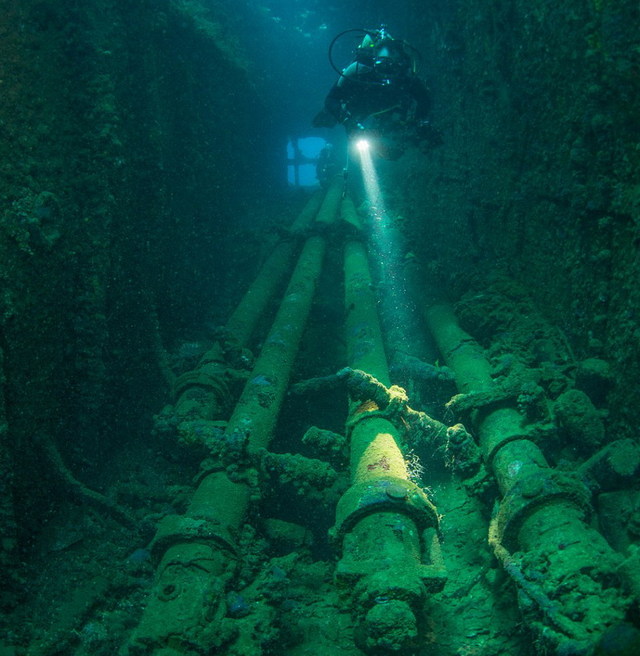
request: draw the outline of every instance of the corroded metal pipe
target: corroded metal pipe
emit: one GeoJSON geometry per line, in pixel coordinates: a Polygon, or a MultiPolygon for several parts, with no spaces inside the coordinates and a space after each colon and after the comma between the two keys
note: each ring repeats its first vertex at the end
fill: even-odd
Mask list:
{"type": "MultiPolygon", "coordinates": [[[[357,646],[369,653],[404,653],[418,645],[424,626],[422,608],[427,592],[442,589],[445,575],[437,535],[438,521],[436,509],[422,489],[411,480],[400,446],[401,436],[398,427],[372,402],[351,403],[348,425],[351,462],[351,486],[339,501],[333,535],[341,550],[341,556],[336,571],[337,579],[352,589],[355,613],[357,646]]],[[[345,247],[345,297],[347,342],[349,365],[373,375],[385,385],[389,385],[389,373],[383,346],[375,296],[365,249],[360,241],[349,241],[345,247]]]]}
{"type": "Polygon", "coordinates": [[[295,237],[304,233],[311,226],[323,203],[324,197],[322,190],[318,190],[309,199],[291,227],[290,231],[294,238],[284,239],[279,242],[265,261],[251,286],[247,290],[226,324],[226,329],[243,348],[247,346],[258,322],[282,285],[287,274],[291,269],[293,258],[299,246],[299,242],[295,237]]]}
{"type": "MultiPolygon", "coordinates": [[[[242,349],[247,347],[258,323],[265,313],[266,308],[274,302],[275,295],[284,285],[285,277],[291,270],[294,258],[300,244],[300,237],[311,225],[323,203],[324,193],[318,190],[307,202],[290,229],[291,236],[278,242],[261,267],[256,277],[239,302],[226,324],[224,333],[236,349],[242,349]]],[[[190,438],[189,433],[193,428],[188,422],[192,420],[220,420],[232,406],[235,399],[230,389],[234,379],[222,340],[218,340],[201,358],[195,369],[180,375],[174,383],[174,393],[175,401],[173,413],[177,420],[182,438],[188,442],[190,438]]]]}
{"type": "MultiPolygon", "coordinates": [[[[234,537],[244,521],[251,496],[258,493],[252,455],[269,444],[287,388],[293,364],[310,310],[326,249],[326,239],[319,235],[307,239],[271,329],[248,381],[227,426],[217,456],[202,462],[198,485],[185,516],[165,516],[152,543],[152,553],[160,559],[154,588],[142,619],[129,642],[129,654],[155,654],[164,656],[207,653],[220,647],[218,624],[226,612],[225,592],[227,584],[235,574],[238,562],[238,552],[234,537]]],[[[321,212],[336,214],[338,209],[326,206],[326,199],[321,212]]]]}
{"type": "MultiPolygon", "coordinates": [[[[476,427],[485,463],[495,476],[502,498],[490,528],[489,540],[497,557],[516,584],[521,610],[529,625],[537,635],[539,647],[543,652],[582,654],[590,653],[599,635],[608,627],[621,622],[631,601],[620,591],[620,559],[603,538],[588,522],[590,510],[590,492],[577,476],[550,468],[541,450],[529,437],[519,412],[506,401],[502,399],[475,409],[472,418],[476,427]]],[[[490,392],[494,387],[489,364],[480,346],[459,326],[452,309],[445,305],[434,305],[426,310],[425,316],[431,331],[448,366],[453,370],[460,392],[490,392]]]]}

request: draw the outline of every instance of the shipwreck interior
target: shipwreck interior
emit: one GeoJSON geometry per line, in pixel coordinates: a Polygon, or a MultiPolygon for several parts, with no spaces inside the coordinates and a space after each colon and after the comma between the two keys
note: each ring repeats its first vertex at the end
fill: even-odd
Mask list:
{"type": "Polygon", "coordinates": [[[640,319],[640,35],[638,2],[481,0],[368,2],[185,0],[0,0],[0,130],[3,146],[0,182],[0,656],[330,656],[631,656],[640,653],[640,445],[637,432],[640,319]],[[325,56],[334,34],[384,22],[414,45],[433,97],[433,139],[389,162],[337,130],[312,129],[311,120],[336,76],[325,56]],[[334,144],[335,165],[319,183],[312,176],[322,144],[334,144]]]}

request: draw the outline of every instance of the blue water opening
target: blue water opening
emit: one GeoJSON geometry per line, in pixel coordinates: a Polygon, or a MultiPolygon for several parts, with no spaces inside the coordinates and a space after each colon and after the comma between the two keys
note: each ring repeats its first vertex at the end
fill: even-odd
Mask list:
{"type": "Polygon", "coordinates": [[[318,137],[291,138],[287,145],[287,175],[288,183],[293,186],[306,187],[314,187],[319,185],[316,175],[316,161],[321,151],[327,143],[325,139],[318,137]]]}

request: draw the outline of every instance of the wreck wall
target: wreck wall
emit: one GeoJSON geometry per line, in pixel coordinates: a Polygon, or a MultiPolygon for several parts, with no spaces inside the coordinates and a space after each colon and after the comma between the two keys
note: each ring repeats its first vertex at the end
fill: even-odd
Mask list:
{"type": "Polygon", "coordinates": [[[0,159],[0,346],[3,352],[6,430],[0,433],[3,440],[2,471],[12,472],[13,496],[3,495],[2,524],[14,538],[6,540],[5,555],[16,547],[12,514],[20,514],[23,538],[37,533],[57,482],[40,446],[43,440],[54,443],[73,472],[100,490],[101,461],[118,449],[118,444],[146,433],[168,390],[162,375],[163,348],[195,322],[203,322],[208,308],[226,309],[224,291],[231,279],[218,255],[240,214],[247,211],[247,200],[270,182],[263,159],[269,148],[266,135],[256,134],[249,149],[244,135],[262,118],[261,103],[249,81],[248,64],[225,23],[227,17],[193,3],[162,1],[61,3],[53,0],[0,1],[2,63],[0,113],[3,153],[0,159]]]}
{"type": "Polygon", "coordinates": [[[550,322],[562,332],[576,359],[601,356],[614,366],[615,384],[611,397],[610,431],[631,435],[633,409],[639,400],[636,382],[640,369],[636,344],[640,335],[639,240],[640,200],[637,182],[640,159],[638,115],[640,60],[636,27],[640,18],[638,4],[629,0],[556,3],[461,0],[447,7],[415,3],[415,35],[424,53],[423,71],[434,90],[434,123],[442,132],[443,144],[424,157],[406,158],[395,179],[396,204],[412,219],[412,240],[429,270],[457,300],[462,294],[481,291],[498,274],[505,273],[521,283],[550,322]]]}

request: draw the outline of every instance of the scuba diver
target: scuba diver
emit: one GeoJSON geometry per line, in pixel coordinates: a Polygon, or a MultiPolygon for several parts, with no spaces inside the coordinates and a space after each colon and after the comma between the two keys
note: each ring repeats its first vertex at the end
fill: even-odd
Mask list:
{"type": "Polygon", "coordinates": [[[327,95],[323,109],[313,120],[314,127],[333,127],[338,123],[343,124],[350,138],[360,133],[373,134],[378,154],[388,159],[395,159],[401,155],[408,144],[425,142],[429,145],[437,145],[440,141],[439,134],[433,129],[428,120],[431,104],[431,95],[425,83],[416,75],[415,49],[404,41],[393,38],[384,26],[377,30],[348,30],[337,35],[329,47],[329,61],[340,76],[327,95]],[[340,72],[333,63],[332,51],[337,39],[350,32],[364,32],[364,36],[356,51],[354,61],[340,72]]]}

